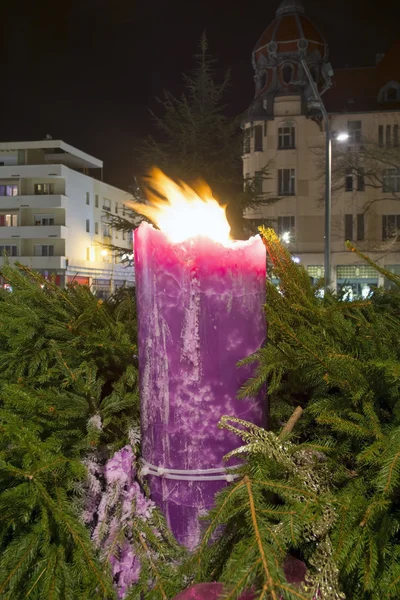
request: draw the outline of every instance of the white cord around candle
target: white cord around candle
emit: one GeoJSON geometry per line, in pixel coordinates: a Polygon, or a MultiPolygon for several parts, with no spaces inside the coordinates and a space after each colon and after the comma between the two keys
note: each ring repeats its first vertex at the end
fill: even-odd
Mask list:
{"type": "Polygon", "coordinates": [[[142,464],[141,475],[144,476],[149,475],[161,477],[172,480],[185,481],[223,481],[232,482],[240,475],[227,472],[225,468],[221,467],[220,468],[202,469],[188,470],[170,469],[153,465],[142,459],[142,464]]]}

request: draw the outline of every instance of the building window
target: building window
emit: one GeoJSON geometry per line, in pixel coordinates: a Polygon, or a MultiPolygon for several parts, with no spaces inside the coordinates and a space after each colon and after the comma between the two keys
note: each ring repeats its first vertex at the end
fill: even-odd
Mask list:
{"type": "Polygon", "coordinates": [[[352,241],[353,239],[353,218],[352,214],[346,214],[345,217],[345,240],[349,240],[352,241]]]}
{"type": "Polygon", "coordinates": [[[116,202],[115,205],[115,213],[118,214],[119,209],[118,202],[116,202]]]}
{"type": "Polygon", "coordinates": [[[90,193],[88,192],[86,192],[86,205],[90,205],[90,193]]]}
{"type": "Polygon", "coordinates": [[[34,218],[35,226],[45,226],[54,225],[55,223],[54,215],[44,214],[40,214],[38,215],[34,215],[34,218]]]}
{"type": "Polygon", "coordinates": [[[256,125],[254,128],[254,149],[257,153],[257,151],[262,151],[263,149],[263,130],[262,125],[256,125]]]}
{"type": "Polygon", "coordinates": [[[18,185],[13,184],[11,185],[0,185],[0,196],[17,196],[18,194],[18,185]]]}
{"type": "Polygon", "coordinates": [[[288,236],[288,241],[292,243],[295,241],[295,216],[283,216],[278,218],[278,233],[279,237],[288,236]]]}
{"type": "Polygon", "coordinates": [[[110,227],[107,223],[103,223],[103,236],[106,237],[111,237],[110,228],[110,227]]]}
{"type": "Polygon", "coordinates": [[[18,226],[18,215],[16,214],[5,214],[1,215],[0,216],[0,226],[13,227],[18,226]]]}
{"type": "Polygon", "coordinates": [[[395,147],[399,147],[399,125],[397,124],[396,123],[393,127],[393,146],[395,147]]]}
{"type": "Polygon", "coordinates": [[[34,248],[34,256],[44,256],[42,257],[50,256],[54,256],[54,245],[36,245],[35,243],[34,248]]]}
{"type": "Polygon", "coordinates": [[[361,191],[359,192],[365,191],[365,185],[364,170],[363,168],[359,168],[357,174],[357,191],[361,191]]]}
{"type": "Polygon", "coordinates": [[[88,247],[86,249],[86,260],[89,261],[90,261],[90,257],[91,249],[92,248],[88,247]]]}
{"type": "Polygon", "coordinates": [[[278,194],[284,196],[295,195],[295,169],[282,169],[278,171],[278,194]]]}
{"type": "Polygon", "coordinates": [[[4,254],[8,256],[18,256],[18,250],[16,245],[0,245],[0,257],[5,255],[4,254]]]}
{"type": "Polygon", "coordinates": [[[250,140],[251,136],[250,132],[251,130],[252,129],[248,128],[244,130],[244,143],[243,150],[244,154],[246,154],[250,153],[250,140]]]}
{"type": "Polygon", "coordinates": [[[98,234],[99,232],[99,223],[97,222],[95,222],[95,234],[98,234]]]}
{"type": "Polygon", "coordinates": [[[122,240],[125,240],[126,238],[126,231],[124,230],[122,230],[122,240]]]}
{"type": "Polygon", "coordinates": [[[99,206],[99,196],[97,193],[95,196],[95,207],[98,208],[99,206]]]}
{"type": "Polygon", "coordinates": [[[103,209],[109,212],[111,211],[111,201],[109,199],[105,198],[103,198],[103,209]]]}
{"type": "Polygon", "coordinates": [[[383,125],[379,125],[378,132],[378,139],[379,147],[383,147],[384,145],[384,132],[383,125]]]}
{"type": "Polygon", "coordinates": [[[291,126],[286,127],[278,127],[278,149],[284,149],[295,148],[295,127],[291,126]]]}
{"type": "Polygon", "coordinates": [[[400,88],[398,88],[393,86],[388,88],[385,95],[385,99],[387,102],[391,102],[396,101],[400,98],[400,88]]]}
{"type": "Polygon", "coordinates": [[[348,192],[352,192],[353,190],[354,185],[352,169],[346,169],[345,184],[345,191],[348,192]]]}
{"type": "Polygon", "coordinates": [[[290,84],[293,78],[293,65],[290,63],[285,63],[282,67],[282,77],[283,83],[287,85],[290,84]]]}
{"type": "Polygon", "coordinates": [[[400,215],[382,215],[382,240],[387,240],[398,236],[400,229],[400,215]]]}
{"type": "Polygon", "coordinates": [[[391,127],[390,125],[386,125],[386,147],[391,147],[391,127]]]}
{"type": "Polygon", "coordinates": [[[50,183],[40,183],[34,185],[34,194],[37,195],[50,195],[54,194],[54,184],[50,183]]]}
{"type": "Polygon", "coordinates": [[[254,182],[254,191],[256,195],[259,195],[263,193],[263,175],[262,171],[255,171],[254,182]]]}
{"type": "Polygon", "coordinates": [[[357,241],[364,241],[365,235],[365,221],[364,214],[358,214],[357,217],[357,241]]]}
{"type": "Polygon", "coordinates": [[[86,219],[86,232],[89,233],[90,233],[90,220],[88,219],[86,219]]]}
{"type": "Polygon", "coordinates": [[[400,169],[393,168],[389,169],[385,169],[383,173],[383,192],[391,192],[393,193],[400,192],[400,169]]]}
{"type": "Polygon", "coordinates": [[[362,140],[362,122],[358,120],[353,120],[355,121],[348,121],[347,127],[348,125],[349,140],[349,144],[360,144],[362,140]]]}

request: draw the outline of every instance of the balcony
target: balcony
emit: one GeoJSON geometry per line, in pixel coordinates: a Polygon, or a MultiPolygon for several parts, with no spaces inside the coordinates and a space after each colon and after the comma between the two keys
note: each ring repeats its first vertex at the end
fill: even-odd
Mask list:
{"type": "MultiPolygon", "coordinates": [[[[65,269],[67,264],[65,256],[50,256],[46,257],[24,256],[19,256],[15,257],[8,257],[7,259],[10,264],[15,264],[13,263],[18,262],[24,265],[33,269],[42,270],[65,269]]],[[[5,258],[2,255],[0,258],[0,265],[1,267],[4,263],[5,258]]]]}
{"type": "Polygon", "coordinates": [[[60,194],[55,194],[53,195],[29,195],[7,196],[0,196],[0,209],[8,209],[13,210],[23,208],[43,209],[58,208],[68,208],[68,197],[60,194]]]}
{"type": "Polygon", "coordinates": [[[47,238],[54,239],[60,238],[65,240],[68,236],[68,228],[65,226],[22,226],[12,227],[2,226],[0,229],[0,240],[8,239],[43,239],[47,238]]]}
{"type": "Polygon", "coordinates": [[[14,179],[17,184],[19,178],[25,178],[46,179],[50,177],[59,177],[66,178],[69,169],[62,165],[52,165],[42,164],[40,165],[24,165],[0,166],[0,179],[14,179]]]}

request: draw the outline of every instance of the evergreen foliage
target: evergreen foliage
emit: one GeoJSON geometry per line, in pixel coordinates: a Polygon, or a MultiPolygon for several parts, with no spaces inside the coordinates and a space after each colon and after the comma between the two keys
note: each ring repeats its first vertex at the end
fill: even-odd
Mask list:
{"type": "Polygon", "coordinates": [[[88,532],[80,520],[74,501],[79,484],[87,473],[81,461],[88,451],[94,449],[107,455],[128,440],[129,427],[138,422],[136,319],[135,305],[131,290],[123,290],[108,302],[99,301],[86,287],[75,285],[63,290],[21,265],[17,270],[7,266],[1,272],[13,289],[12,293],[4,291],[0,298],[0,502],[0,597],[16,600],[21,598],[54,599],[114,598],[111,576],[106,565],[100,564],[88,532]],[[100,419],[103,425],[100,431],[95,423],[100,419]]]}
{"type": "MultiPolygon", "coordinates": [[[[200,578],[214,572],[224,581],[234,582],[236,590],[254,586],[260,598],[284,597],[337,599],[340,590],[353,600],[374,600],[400,597],[400,550],[399,527],[400,467],[400,397],[399,290],[388,292],[380,290],[364,302],[345,302],[329,294],[322,299],[303,268],[295,265],[273,231],[261,229],[275,276],[279,277],[279,289],[268,283],[267,299],[268,343],[245,363],[257,363],[256,375],[243,387],[242,396],[251,395],[268,383],[273,431],[277,432],[298,404],[305,410],[295,429],[295,440],[280,443],[277,434],[242,425],[236,431],[248,444],[242,450],[248,460],[241,469],[242,479],[222,493],[213,512],[209,532],[217,530],[220,523],[225,523],[224,535],[200,551],[198,558],[200,578]],[[309,569],[309,579],[300,591],[290,592],[283,587],[282,573],[279,568],[288,553],[305,561],[309,569]]],[[[400,278],[379,269],[399,287],[400,278]]]]}
{"type": "MultiPolygon", "coordinates": [[[[104,474],[100,491],[110,498],[87,528],[81,515],[87,500],[88,465],[91,460],[116,469],[115,454],[132,444],[132,428],[138,427],[136,311],[132,290],[123,290],[106,302],[99,301],[86,287],[72,285],[63,291],[25,267],[2,269],[14,292],[0,292],[0,596],[7,600],[38,599],[70,600],[90,598],[114,599],[117,595],[109,562],[121,564],[118,542],[128,539],[142,566],[127,596],[128,600],[169,600],[193,581],[220,581],[226,585],[226,597],[235,600],[243,590],[253,590],[257,600],[337,600],[343,597],[354,600],[396,599],[400,597],[400,410],[399,277],[376,267],[391,282],[392,290],[377,290],[363,302],[347,302],[330,294],[321,299],[318,287],[312,285],[306,271],[294,263],[271,230],[261,230],[279,289],[267,281],[268,344],[243,362],[256,364],[255,376],[239,392],[244,396],[252,395],[267,383],[271,413],[271,432],[225,416],[220,426],[236,433],[246,444],[231,455],[243,460],[237,471],[240,477],[219,495],[205,525],[205,534],[198,552],[187,559],[167,531],[162,515],[153,509],[149,518],[142,518],[149,507],[133,474],[126,487],[118,487],[119,501],[111,493],[104,474]],[[309,568],[303,586],[288,585],[283,568],[289,556],[301,559],[309,568]],[[122,528],[115,532],[115,547],[94,543],[95,530],[101,519],[110,524],[120,513],[122,528]],[[294,427],[282,427],[299,405],[304,411],[294,427]],[[136,492],[129,515],[124,504],[132,488],[136,492]]],[[[348,244],[361,260],[370,260],[348,244]]]]}

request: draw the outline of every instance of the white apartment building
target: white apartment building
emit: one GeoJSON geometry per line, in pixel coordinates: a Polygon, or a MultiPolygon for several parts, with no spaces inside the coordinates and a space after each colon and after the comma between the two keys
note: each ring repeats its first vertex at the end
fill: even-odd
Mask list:
{"type": "Polygon", "coordinates": [[[101,244],[111,244],[125,248],[130,252],[132,245],[132,235],[113,232],[107,223],[110,214],[124,214],[131,196],[126,192],[105,183],[91,175],[96,174],[102,177],[103,162],[59,140],[46,139],[41,141],[0,143],[0,267],[4,262],[6,253],[11,263],[19,262],[55,280],[58,285],[63,286],[72,281],[88,285],[99,296],[107,296],[117,288],[134,283],[134,269],[120,263],[101,244]]]}
{"type": "Polygon", "coordinates": [[[387,54],[377,57],[377,64],[371,67],[340,69],[332,73],[328,60],[328,45],[318,29],[307,17],[301,0],[283,0],[279,6],[274,20],[263,33],[253,51],[253,65],[255,72],[255,97],[243,122],[245,138],[244,143],[243,172],[245,178],[252,178],[259,190],[260,196],[280,198],[276,203],[249,211],[247,217],[273,224],[280,235],[289,233],[289,249],[308,270],[311,277],[316,279],[324,275],[324,224],[325,132],[320,112],[308,102],[313,92],[300,60],[305,59],[327,109],[333,135],[344,132],[349,136],[345,143],[333,140],[333,177],[331,255],[333,285],[339,290],[343,288],[354,298],[364,296],[372,285],[384,285],[384,280],[375,270],[346,249],[345,240],[351,240],[374,261],[400,275],[400,247],[398,234],[400,227],[400,43],[395,44],[387,54]]]}

